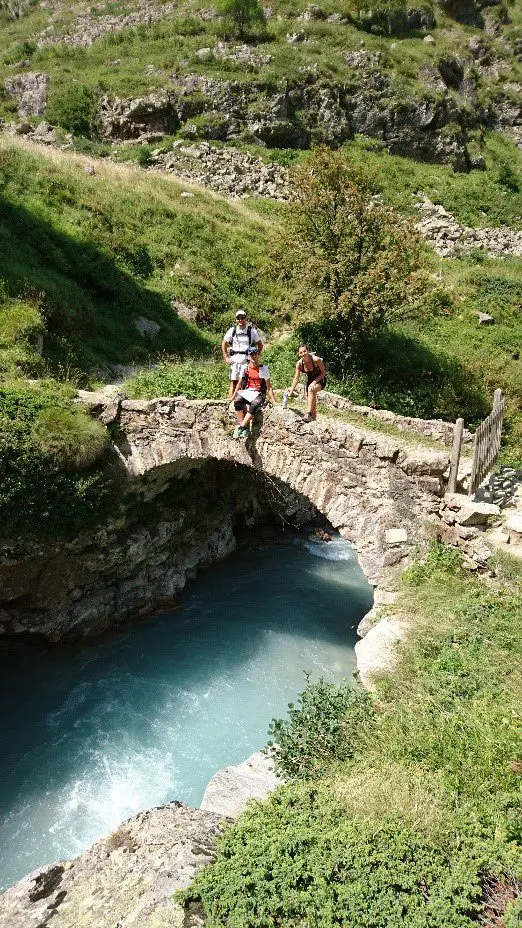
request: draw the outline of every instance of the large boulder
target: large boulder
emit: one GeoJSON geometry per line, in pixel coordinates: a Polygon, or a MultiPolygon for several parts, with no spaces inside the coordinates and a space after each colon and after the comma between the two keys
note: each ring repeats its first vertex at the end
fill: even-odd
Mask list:
{"type": "Polygon", "coordinates": [[[194,875],[214,858],[214,840],[223,828],[223,818],[215,813],[192,809],[176,801],[165,806],[142,813],[124,823],[111,835],[98,841],[82,855],[71,861],[54,862],[37,870],[12,887],[0,897],[0,928],[27,928],[52,924],[53,928],[93,928],[97,926],[137,926],[144,928],[188,928],[183,908],[171,899],[175,891],[188,886],[194,875]]]}
{"type": "Polygon", "coordinates": [[[275,773],[272,759],[262,752],[256,752],[242,763],[227,767],[217,772],[208,783],[201,805],[200,809],[235,818],[243,812],[249,799],[262,800],[279,785],[280,781],[275,773]]]}
{"type": "Polygon", "coordinates": [[[47,104],[50,79],[48,74],[36,72],[28,72],[4,80],[4,87],[8,94],[16,98],[18,106],[18,114],[22,119],[32,116],[39,116],[44,114],[47,104]]]}

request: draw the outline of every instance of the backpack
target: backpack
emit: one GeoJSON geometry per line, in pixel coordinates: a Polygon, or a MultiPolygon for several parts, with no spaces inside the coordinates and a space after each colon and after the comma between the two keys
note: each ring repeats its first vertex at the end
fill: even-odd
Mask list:
{"type": "MultiPolygon", "coordinates": [[[[252,329],[252,325],[248,325],[246,332],[248,336],[248,347],[251,347],[252,343],[251,337],[252,329]]],[[[235,324],[232,331],[231,342],[231,346],[233,343],[233,341],[237,333],[237,328],[235,324]]]]}

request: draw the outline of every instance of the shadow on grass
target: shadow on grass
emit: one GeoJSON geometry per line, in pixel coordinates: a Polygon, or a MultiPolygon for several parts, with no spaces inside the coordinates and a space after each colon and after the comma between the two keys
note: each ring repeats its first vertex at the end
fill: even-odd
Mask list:
{"type": "Polygon", "coordinates": [[[116,252],[106,252],[87,241],[64,234],[38,215],[8,201],[0,196],[0,274],[10,295],[37,302],[45,319],[47,335],[44,341],[44,353],[51,367],[66,364],[84,373],[93,367],[145,362],[162,351],[179,355],[208,355],[211,343],[201,332],[178,317],[166,297],[147,287],[146,281],[155,270],[146,249],[139,245],[134,251],[123,247],[116,252]],[[136,327],[136,319],[141,316],[161,327],[156,335],[141,334],[136,327]]]}
{"type": "Polygon", "coordinates": [[[474,424],[491,410],[483,386],[457,358],[435,351],[419,338],[395,329],[385,329],[371,338],[361,339],[350,344],[344,353],[341,348],[333,354],[331,336],[328,344],[325,338],[326,332],[320,333],[315,326],[302,333],[308,342],[324,351],[329,370],[335,382],[330,382],[330,389],[343,393],[355,402],[389,409],[399,414],[427,418],[440,418],[453,420],[462,415],[468,424],[474,424]]]}

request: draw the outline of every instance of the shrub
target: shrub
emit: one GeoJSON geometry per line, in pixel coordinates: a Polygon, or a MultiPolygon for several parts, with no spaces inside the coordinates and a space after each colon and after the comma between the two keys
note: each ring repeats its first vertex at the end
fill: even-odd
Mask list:
{"type": "Polygon", "coordinates": [[[86,412],[80,409],[72,411],[56,407],[48,407],[39,413],[33,428],[33,433],[36,447],[44,454],[52,458],[58,468],[73,470],[86,470],[92,467],[106,448],[108,438],[106,429],[100,422],[90,419],[86,412]]]}
{"type": "Polygon", "coordinates": [[[264,803],[256,803],[217,841],[218,859],[216,864],[200,872],[189,890],[177,894],[184,903],[202,901],[209,928],[271,928],[278,925],[288,928],[339,928],[344,925],[362,928],[473,928],[481,891],[479,877],[480,859],[454,858],[451,849],[443,849],[397,822],[381,824],[353,819],[327,789],[320,784],[284,787],[264,803]]]}
{"type": "Polygon", "coordinates": [[[308,161],[291,172],[293,199],[285,213],[282,233],[277,246],[277,264],[292,294],[292,309],[295,322],[327,325],[340,353],[344,353],[354,336],[375,331],[395,318],[405,315],[414,306],[422,284],[420,243],[410,224],[376,199],[376,180],[365,168],[348,164],[342,154],[319,147],[308,161]]]}
{"type": "Polygon", "coordinates": [[[119,489],[112,473],[99,467],[87,474],[72,469],[72,460],[76,457],[80,464],[92,463],[91,443],[100,452],[101,442],[98,423],[91,423],[96,427],[91,433],[88,417],[73,407],[71,401],[73,392],[70,388],[51,381],[42,381],[38,387],[17,383],[0,385],[0,535],[10,539],[47,539],[70,538],[97,525],[106,518],[109,510],[118,507],[119,489]],[[38,446],[37,434],[41,436],[43,447],[38,446]],[[81,443],[74,447],[73,436],[81,443]],[[59,467],[65,458],[66,467],[59,467]]]}
{"type": "Polygon", "coordinates": [[[244,38],[249,29],[256,24],[260,25],[265,23],[265,15],[262,7],[258,0],[219,0],[217,5],[218,11],[224,24],[230,27],[240,38],[244,38]]]}
{"type": "Polygon", "coordinates": [[[228,370],[224,364],[218,364],[199,362],[188,360],[179,363],[163,362],[155,369],[139,373],[126,384],[126,389],[130,396],[138,398],[146,398],[150,399],[160,396],[174,396],[183,395],[190,399],[206,398],[211,399],[222,399],[227,395],[228,381],[228,370]]]}
{"type": "Polygon", "coordinates": [[[322,679],[316,683],[311,683],[307,674],[307,686],[299,698],[297,708],[293,703],[288,705],[288,719],[273,719],[269,729],[270,740],[268,744],[274,757],[276,769],[279,775],[292,779],[306,779],[324,774],[334,761],[343,761],[352,757],[355,752],[360,735],[373,721],[373,712],[371,700],[367,693],[355,689],[346,681],[335,685],[322,679]]]}
{"type": "Polygon", "coordinates": [[[92,135],[94,128],[94,122],[97,106],[96,95],[92,89],[81,84],[75,83],[70,83],[52,92],[46,112],[46,117],[51,124],[57,125],[68,131],[88,137],[92,135]]]}

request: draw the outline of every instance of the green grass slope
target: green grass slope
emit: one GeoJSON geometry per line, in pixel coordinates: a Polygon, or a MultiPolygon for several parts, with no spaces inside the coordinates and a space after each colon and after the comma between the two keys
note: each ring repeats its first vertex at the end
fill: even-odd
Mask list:
{"type": "Polygon", "coordinates": [[[132,168],[98,164],[94,175],[86,174],[84,161],[78,157],[67,157],[0,141],[0,247],[4,321],[0,330],[0,363],[6,371],[13,362],[29,373],[41,373],[43,360],[33,352],[25,362],[22,354],[43,335],[43,359],[51,372],[66,367],[70,376],[88,375],[94,368],[117,364],[143,363],[162,352],[197,355],[210,354],[215,337],[179,318],[174,303],[178,301],[197,306],[202,316],[227,323],[237,308],[255,304],[262,322],[279,295],[268,277],[264,275],[266,223],[259,217],[200,190],[191,191],[170,179],[157,178],[132,168]],[[135,325],[142,316],[161,326],[157,336],[141,335],[135,325]]]}

